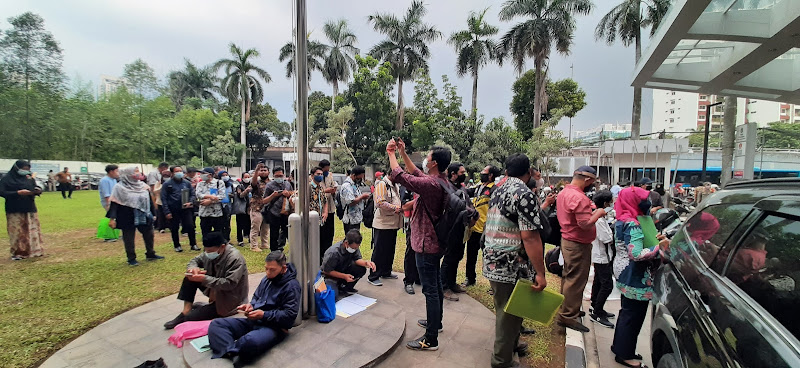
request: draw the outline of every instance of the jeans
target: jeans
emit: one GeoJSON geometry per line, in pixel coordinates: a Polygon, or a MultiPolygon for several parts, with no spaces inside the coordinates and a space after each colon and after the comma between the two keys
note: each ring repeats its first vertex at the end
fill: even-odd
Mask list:
{"type": "MultiPolygon", "coordinates": [[[[189,314],[184,317],[188,321],[198,321],[209,320],[220,317],[225,317],[218,314],[215,303],[213,302],[191,310],[189,314]]],[[[194,282],[184,278],[178,294],[177,299],[186,302],[193,303],[198,290],[204,291],[207,288],[199,282],[194,282]]]]}
{"type": "Polygon", "coordinates": [[[410,241],[411,237],[410,229],[406,233],[406,248],[404,256],[404,270],[405,276],[403,280],[405,285],[421,284],[417,268],[416,261],[416,252],[412,249],[410,241]]]}
{"type": "Polygon", "coordinates": [[[513,354],[515,349],[518,344],[519,335],[523,320],[522,318],[504,312],[505,307],[514,289],[515,284],[502,283],[490,281],[490,286],[494,293],[493,296],[496,314],[494,351],[491,361],[491,367],[496,368],[500,368],[511,367],[513,363],[513,354]]]}
{"type": "Polygon", "coordinates": [[[288,235],[288,216],[282,215],[276,216],[271,214],[269,215],[270,247],[270,251],[283,250],[285,246],[288,235]]]}
{"type": "Polygon", "coordinates": [[[625,360],[629,360],[635,357],[636,344],[647,313],[649,301],[642,301],[627,298],[623,295],[621,298],[621,308],[618,317],[614,335],[612,352],[621,359],[625,360]]]}
{"type": "Polygon", "coordinates": [[[154,245],[154,234],[152,225],[141,225],[135,228],[129,228],[121,229],[122,233],[122,237],[128,261],[136,261],[135,244],[135,235],[137,230],[141,233],[145,244],[147,258],[151,258],[155,256],[154,245]]]}
{"type": "Polygon", "coordinates": [[[171,211],[172,218],[169,222],[169,225],[174,247],[180,247],[180,236],[179,227],[182,226],[184,231],[186,232],[189,239],[190,245],[197,245],[196,239],[193,209],[189,208],[187,209],[182,209],[178,211],[171,211]]]}
{"type": "Polygon", "coordinates": [[[238,355],[246,363],[250,362],[282,341],[287,334],[280,329],[241,318],[222,318],[213,320],[209,327],[208,334],[209,342],[212,352],[212,358],[220,358],[226,354],[238,355]]]}
{"type": "Polygon", "coordinates": [[[374,248],[372,256],[372,260],[376,266],[376,270],[370,272],[369,279],[372,280],[376,280],[380,277],[391,275],[392,267],[395,251],[397,233],[397,229],[374,229],[373,233],[374,239],[374,248]]]}
{"type": "Polygon", "coordinates": [[[438,254],[420,253],[416,253],[416,265],[422,285],[422,291],[426,300],[427,329],[425,335],[427,341],[434,345],[438,345],[438,329],[442,328],[443,308],[444,294],[440,274],[440,261],[442,256],[438,254]]]}
{"type": "Polygon", "coordinates": [[[604,306],[613,289],[612,266],[610,263],[602,264],[594,263],[595,274],[592,287],[591,300],[592,309],[596,313],[604,311],[604,306]]]}
{"type": "Polygon", "coordinates": [[[211,232],[220,232],[224,235],[224,216],[220,217],[201,217],[200,220],[201,234],[204,236],[211,232]]]}
{"type": "Polygon", "coordinates": [[[246,235],[248,238],[251,230],[251,220],[249,214],[235,214],[236,220],[237,234],[237,241],[241,243],[246,235]]]}
{"type": "Polygon", "coordinates": [[[441,274],[442,284],[444,289],[450,289],[457,284],[456,283],[458,265],[464,255],[464,244],[460,244],[449,247],[445,252],[441,265],[441,274]]]}
{"type": "Polygon", "coordinates": [[[478,253],[480,249],[480,240],[483,234],[477,232],[473,232],[470,237],[467,244],[466,253],[466,280],[467,284],[476,284],[476,268],[478,257],[478,253]]]}

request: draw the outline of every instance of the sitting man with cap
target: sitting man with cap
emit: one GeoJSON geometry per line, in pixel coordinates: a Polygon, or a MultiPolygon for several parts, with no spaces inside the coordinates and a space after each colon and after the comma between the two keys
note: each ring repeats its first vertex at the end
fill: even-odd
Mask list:
{"type": "Polygon", "coordinates": [[[359,231],[355,229],[351,229],[347,233],[344,240],[333,245],[325,251],[321,269],[325,279],[326,285],[334,290],[338,298],[340,292],[345,293],[358,293],[354,286],[358,280],[366,274],[366,268],[370,268],[373,272],[377,270],[374,263],[363,259],[359,248],[362,241],[362,236],[359,231]]]}
{"type": "Polygon", "coordinates": [[[244,313],[245,318],[226,318],[213,320],[209,327],[209,344],[213,353],[212,358],[228,358],[232,360],[234,367],[239,367],[250,362],[282,341],[293,326],[299,312],[301,293],[301,287],[296,278],[297,274],[294,265],[287,262],[286,255],[280,251],[273,251],[266,256],[265,263],[266,274],[255,291],[249,304],[242,304],[236,309],[244,313]]]}
{"type": "Polygon", "coordinates": [[[177,299],[184,301],[184,307],[182,312],[172,320],[164,324],[165,329],[172,329],[179,324],[186,321],[194,321],[209,320],[220,317],[225,317],[236,313],[236,307],[246,302],[248,294],[248,272],[245,259],[235,247],[229,245],[224,236],[219,232],[210,232],[203,236],[204,252],[191,260],[188,264],[185,274],[177,299]],[[208,304],[197,306],[193,306],[197,290],[201,291],[210,299],[208,304]]]}

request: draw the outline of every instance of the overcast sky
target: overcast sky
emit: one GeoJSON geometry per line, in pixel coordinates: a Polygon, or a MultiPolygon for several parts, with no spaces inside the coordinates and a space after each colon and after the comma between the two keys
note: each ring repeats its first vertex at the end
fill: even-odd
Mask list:
{"type": "MultiPolygon", "coordinates": [[[[293,0],[141,0],[131,1],[109,0],[18,0],[0,2],[0,13],[5,18],[31,10],[44,18],[46,27],[61,44],[64,51],[64,70],[68,77],[91,81],[96,89],[101,74],[119,76],[125,64],[140,57],[153,67],[162,82],[168,72],[182,67],[184,57],[199,65],[206,65],[228,56],[228,43],[233,42],[245,48],[257,48],[262,56],[254,62],[271,73],[273,80],[265,89],[265,99],[277,109],[281,120],[293,121],[293,83],[285,75],[285,64],[278,62],[278,49],[291,39],[293,0]]],[[[556,80],[570,77],[574,64],[574,78],[586,92],[588,105],[573,120],[574,130],[587,129],[603,123],[630,122],[632,93],[633,50],[617,44],[612,47],[594,40],[594,30],[598,21],[617,1],[595,0],[595,10],[588,16],[579,17],[571,55],[565,56],[553,53],[550,63],[550,78],[556,80]]],[[[431,44],[430,73],[439,88],[442,74],[447,74],[462,96],[464,109],[469,109],[472,83],[470,78],[458,78],[455,74],[456,53],[445,41],[451,33],[464,28],[469,12],[489,7],[489,22],[499,27],[502,35],[514,22],[499,22],[497,15],[503,1],[473,0],[428,0],[426,21],[435,25],[445,37],[431,44]]],[[[411,0],[389,1],[346,0],[335,1],[309,0],[308,5],[308,26],[312,39],[323,40],[322,25],[329,19],[346,18],[357,37],[363,54],[384,37],[367,25],[367,16],[377,11],[401,14],[410,4],[411,0]]],[[[491,64],[480,71],[477,110],[488,118],[504,116],[511,121],[509,105],[512,96],[511,87],[517,74],[509,64],[501,68],[491,64]]],[[[645,90],[643,98],[642,132],[650,131],[652,97],[649,90],[645,90]]],[[[313,74],[311,88],[331,94],[331,87],[317,74],[313,74]]],[[[409,106],[413,98],[413,84],[406,84],[404,95],[409,106]]],[[[558,127],[566,132],[569,126],[566,118],[558,127]]],[[[7,29],[10,25],[3,19],[0,29],[7,29]]],[[[532,60],[527,66],[532,69],[532,60]]]]}

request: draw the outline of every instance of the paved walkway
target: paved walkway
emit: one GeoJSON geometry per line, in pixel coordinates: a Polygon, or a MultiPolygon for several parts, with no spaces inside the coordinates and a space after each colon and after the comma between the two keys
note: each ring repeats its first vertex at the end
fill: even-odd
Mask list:
{"type": "MultiPolygon", "coordinates": [[[[416,325],[417,319],[425,318],[425,302],[419,286],[415,295],[408,295],[403,290],[402,273],[399,280],[384,280],[384,286],[376,287],[361,281],[357,286],[361,293],[379,299],[373,312],[394,322],[393,326],[404,326],[405,333],[377,366],[410,368],[417,367],[489,367],[494,333],[494,314],[481,304],[462,293],[458,302],[444,301],[444,331],[440,336],[440,350],[432,352],[417,352],[405,348],[405,341],[421,336],[424,330],[416,325]],[[404,319],[405,326],[397,322],[404,319]]],[[[197,363],[197,359],[185,359],[180,349],[166,342],[172,331],[163,330],[163,323],[173,318],[182,309],[182,302],[175,299],[175,294],[128,311],[100,325],[79,337],[49,358],[41,367],[48,368],[99,367],[134,367],[145,361],[163,357],[169,367],[188,367],[187,361],[197,363]]],[[[376,335],[382,327],[376,325],[371,329],[365,325],[373,324],[365,318],[357,323],[355,316],[348,319],[339,319],[328,325],[322,325],[312,321],[303,321],[316,329],[318,347],[324,345],[326,336],[360,346],[367,352],[378,353],[371,343],[377,344],[376,335]]],[[[355,367],[366,358],[355,353],[332,346],[328,350],[315,349],[304,355],[296,355],[294,366],[311,367],[337,366],[355,367]]],[[[255,289],[264,273],[250,275],[250,287],[255,289]]]]}

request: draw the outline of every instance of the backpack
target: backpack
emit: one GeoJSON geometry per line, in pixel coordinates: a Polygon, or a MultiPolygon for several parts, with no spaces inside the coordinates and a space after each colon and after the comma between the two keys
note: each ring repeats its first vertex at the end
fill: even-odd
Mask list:
{"type": "Polygon", "coordinates": [[[343,218],[344,214],[344,206],[342,205],[341,194],[340,195],[342,188],[341,185],[338,190],[336,192],[334,196],[336,215],[340,220],[343,218]]]}
{"type": "Polygon", "coordinates": [[[561,250],[560,246],[556,246],[556,247],[546,252],[544,260],[547,271],[556,275],[560,277],[562,276],[563,266],[559,261],[561,254],[561,250]]]}
{"type": "Polygon", "coordinates": [[[363,221],[362,221],[364,225],[368,228],[372,228],[375,214],[375,208],[374,197],[371,193],[368,198],[364,202],[365,206],[362,212],[363,221]]]}
{"type": "Polygon", "coordinates": [[[555,203],[551,207],[551,211],[547,215],[547,221],[550,230],[548,236],[544,237],[542,242],[558,246],[560,246],[561,242],[561,227],[557,217],[555,207],[555,203]]]}
{"type": "Polygon", "coordinates": [[[432,217],[426,206],[423,207],[434,226],[434,227],[440,247],[440,253],[444,253],[452,246],[463,246],[464,233],[468,228],[471,215],[477,212],[470,206],[465,194],[460,190],[454,190],[450,184],[439,178],[437,180],[445,192],[444,201],[444,209],[437,222],[433,221],[432,217]]]}

